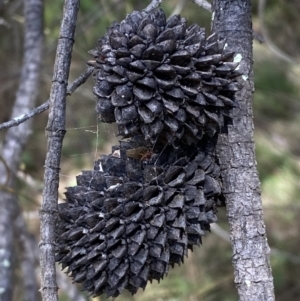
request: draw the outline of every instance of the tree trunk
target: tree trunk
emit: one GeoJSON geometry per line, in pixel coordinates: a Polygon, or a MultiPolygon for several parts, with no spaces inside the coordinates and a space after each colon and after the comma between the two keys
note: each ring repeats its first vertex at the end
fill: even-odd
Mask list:
{"type": "MultiPolygon", "coordinates": [[[[22,275],[21,282],[23,287],[22,294],[22,301],[37,301],[41,299],[38,291],[39,287],[37,280],[36,274],[37,260],[38,259],[37,250],[38,249],[36,239],[27,231],[27,227],[22,212],[20,211],[17,217],[14,221],[14,227],[15,235],[17,242],[18,255],[20,259],[22,275]]],[[[14,201],[17,202],[17,200],[14,201]]]]}
{"type": "MultiPolygon", "coordinates": [[[[1,301],[11,301],[13,292],[13,242],[14,238],[13,233],[13,223],[18,211],[18,205],[14,193],[15,174],[19,166],[21,153],[31,131],[31,122],[26,122],[15,128],[10,128],[7,132],[0,156],[2,162],[0,162],[0,172],[1,176],[0,183],[0,277],[0,297],[1,301]]],[[[43,37],[43,24],[42,20],[43,12],[42,0],[24,0],[25,31],[24,42],[24,57],[20,81],[12,114],[12,118],[20,115],[25,114],[33,108],[38,89],[43,37]]]]}
{"type": "Polygon", "coordinates": [[[233,252],[233,265],[235,273],[235,281],[240,301],[270,301],[275,300],[273,282],[269,258],[270,250],[267,241],[262,209],[260,183],[256,166],[254,141],[253,136],[253,127],[252,95],[254,90],[252,64],[253,66],[252,41],[251,0],[214,0],[212,5],[213,11],[213,31],[226,38],[228,50],[235,52],[237,61],[241,60],[239,68],[242,74],[240,81],[243,88],[238,92],[236,107],[233,111],[233,124],[229,126],[228,133],[220,136],[218,144],[218,157],[222,171],[223,191],[226,199],[227,215],[230,227],[231,241],[233,252]]]}

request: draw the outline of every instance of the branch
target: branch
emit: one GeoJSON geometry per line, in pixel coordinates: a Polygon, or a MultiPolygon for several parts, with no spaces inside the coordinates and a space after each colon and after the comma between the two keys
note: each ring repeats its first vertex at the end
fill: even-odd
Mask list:
{"type": "MultiPolygon", "coordinates": [[[[289,261],[294,264],[300,265],[300,256],[292,254],[292,253],[282,250],[273,247],[269,250],[271,250],[271,254],[275,256],[280,256],[287,259],[289,261]]],[[[229,232],[225,230],[217,224],[213,223],[215,224],[211,224],[211,231],[223,240],[229,243],[230,243],[230,236],[229,232]]]]}
{"type": "Polygon", "coordinates": [[[73,92],[83,84],[84,84],[89,77],[90,77],[93,72],[94,68],[93,66],[89,66],[85,72],[85,73],[82,74],[69,85],[68,84],[67,91],[67,96],[73,95],[72,94],[73,92]]]}
{"type": "Polygon", "coordinates": [[[59,174],[62,144],[65,133],[66,99],[67,93],[67,85],[71,60],[77,16],[79,9],[80,0],[65,0],[64,8],[54,67],[54,71],[49,101],[50,105],[48,122],[46,129],[48,145],[45,165],[43,199],[40,212],[41,222],[41,240],[39,245],[40,249],[41,283],[41,291],[43,301],[58,301],[57,290],[55,260],[55,226],[57,209],[59,174]]]}
{"type": "Polygon", "coordinates": [[[147,13],[148,13],[155,9],[159,7],[163,1],[164,0],[152,0],[152,2],[143,10],[147,13]]]}
{"type": "MultiPolygon", "coordinates": [[[[148,13],[149,12],[159,7],[163,1],[164,0],[152,0],[152,2],[143,10],[148,13]]],[[[190,0],[194,3],[198,5],[211,12],[211,5],[208,1],[204,0],[190,0]]],[[[182,3],[180,3],[176,6],[182,5],[182,3]]],[[[184,2],[183,7],[186,1],[182,1],[180,2],[184,2]]],[[[173,14],[172,12],[171,17],[173,14]]]]}
{"type": "MultiPolygon", "coordinates": [[[[29,112],[16,117],[9,121],[0,124],[0,131],[9,128],[16,126],[37,115],[43,112],[48,109],[49,109],[49,100],[47,100],[47,101],[38,107],[33,110],[29,112]]],[[[92,73],[95,67],[89,66],[86,71],[82,74],[69,85],[67,89],[67,94],[68,96],[72,95],[73,92],[83,84],[85,83],[92,73]]]]}
{"type": "Polygon", "coordinates": [[[211,231],[221,238],[222,239],[227,242],[230,243],[230,234],[217,224],[216,223],[212,223],[214,224],[211,224],[211,231]]]}
{"type": "Polygon", "coordinates": [[[194,3],[207,10],[210,12],[212,12],[211,4],[208,1],[204,0],[190,0],[194,3]]]}
{"type": "MultiPolygon", "coordinates": [[[[0,273],[0,284],[1,292],[0,297],[1,301],[5,301],[12,300],[13,288],[14,281],[13,280],[14,255],[13,234],[13,222],[18,211],[18,205],[15,197],[8,191],[13,191],[15,179],[15,175],[20,163],[20,159],[23,148],[26,143],[31,132],[31,123],[26,123],[15,129],[10,129],[7,131],[0,156],[9,168],[8,173],[4,164],[0,164],[0,186],[7,184],[5,191],[0,191],[0,260],[1,264],[0,273]],[[8,179],[8,183],[3,183],[8,179]]],[[[21,75],[11,118],[25,114],[33,108],[36,99],[39,83],[43,37],[43,0],[27,0],[23,2],[24,4],[24,15],[25,19],[24,30],[24,48],[23,63],[21,71],[21,75]]]]}
{"type": "Polygon", "coordinates": [[[264,41],[267,45],[270,51],[274,53],[277,57],[289,63],[300,64],[296,60],[284,52],[275,45],[270,38],[267,30],[264,23],[264,13],[266,0],[259,0],[258,13],[260,23],[262,32],[264,39],[264,41]]]}
{"type": "Polygon", "coordinates": [[[62,289],[67,296],[70,301],[87,301],[87,300],[80,292],[77,288],[77,286],[73,284],[70,280],[70,276],[69,278],[64,272],[59,269],[57,269],[57,275],[56,273],[57,279],[57,281],[60,289],[62,289]]]}
{"type": "Polygon", "coordinates": [[[171,13],[169,17],[169,18],[175,15],[177,15],[181,14],[181,13],[184,8],[186,4],[187,0],[179,0],[173,11],[171,13]]]}
{"type": "Polygon", "coordinates": [[[268,245],[263,217],[260,183],[256,166],[253,130],[252,94],[254,89],[253,76],[252,30],[251,9],[251,1],[230,0],[232,1],[213,0],[213,32],[226,39],[228,51],[236,53],[235,59],[240,58],[239,70],[242,75],[239,79],[241,86],[235,97],[237,103],[235,108],[231,111],[232,123],[228,128],[228,134],[218,135],[217,154],[221,170],[222,186],[222,192],[225,198],[228,222],[230,227],[230,239],[233,252],[232,261],[235,275],[234,279],[239,296],[239,300],[248,301],[258,300],[263,301],[275,301],[273,280],[269,257],[270,249],[268,245]]]}
{"type": "Polygon", "coordinates": [[[253,40],[256,40],[261,44],[265,42],[265,39],[263,35],[253,30],[253,40]]]}

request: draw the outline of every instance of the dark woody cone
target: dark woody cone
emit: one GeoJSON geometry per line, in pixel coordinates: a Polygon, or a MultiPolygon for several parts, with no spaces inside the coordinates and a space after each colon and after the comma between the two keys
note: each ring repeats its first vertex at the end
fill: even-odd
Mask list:
{"type": "Polygon", "coordinates": [[[57,245],[56,260],[61,263],[63,268],[67,267],[75,282],[82,282],[84,288],[94,295],[105,293],[109,296],[117,297],[125,288],[134,294],[140,287],[145,288],[148,280],[161,280],[168,271],[169,265],[183,262],[188,250],[201,243],[201,238],[210,228],[210,224],[217,220],[215,209],[220,194],[219,169],[215,164],[212,156],[206,152],[206,148],[194,146],[193,151],[184,148],[175,152],[171,146],[159,153],[139,154],[139,150],[134,148],[141,142],[122,142],[120,148],[115,147],[113,153],[98,160],[93,171],[86,171],[76,178],[78,186],[67,188],[65,203],[59,204],[59,221],[57,227],[57,245]]]}
{"type": "Polygon", "coordinates": [[[236,70],[238,63],[233,62],[233,53],[226,52],[226,43],[215,34],[206,38],[204,29],[195,24],[187,28],[186,20],[177,15],[167,21],[162,9],[157,9],[148,14],[135,11],[127,16],[125,20],[120,23],[115,23],[98,43],[97,47],[91,52],[96,59],[94,76],[95,82],[94,93],[97,99],[97,111],[102,122],[117,122],[120,136],[129,137],[142,133],[146,139],[155,142],[161,134],[173,142],[176,147],[181,140],[191,144],[196,140],[201,140],[204,134],[212,136],[223,127],[229,109],[234,105],[234,92],[238,89],[235,78],[238,74],[236,70]]]}
{"type": "Polygon", "coordinates": [[[114,147],[111,154],[103,156],[96,162],[93,170],[83,172],[77,178],[77,186],[67,188],[65,203],[59,204],[59,215],[57,224],[56,259],[68,272],[75,282],[82,283],[85,290],[96,296],[104,293],[115,298],[126,288],[133,294],[140,288],[144,288],[149,280],[161,280],[167,273],[169,267],[183,262],[188,250],[201,243],[201,239],[210,228],[210,224],[217,221],[216,207],[224,205],[220,181],[220,169],[215,153],[215,148],[219,133],[225,131],[235,102],[235,93],[237,89],[238,63],[234,62],[234,54],[226,52],[226,43],[215,34],[206,37],[204,29],[195,24],[187,28],[185,19],[175,16],[167,21],[162,9],[156,9],[149,13],[133,11],[123,22],[113,24],[92,52],[95,58],[95,69],[94,76],[96,83],[93,91],[97,99],[96,110],[101,121],[118,124],[119,134],[124,138],[119,145],[114,147]]]}

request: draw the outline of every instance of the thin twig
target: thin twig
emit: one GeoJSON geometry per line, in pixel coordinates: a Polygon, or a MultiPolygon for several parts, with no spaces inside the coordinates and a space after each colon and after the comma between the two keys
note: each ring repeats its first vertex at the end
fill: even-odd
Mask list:
{"type": "Polygon", "coordinates": [[[194,3],[207,10],[211,12],[212,10],[211,5],[208,1],[204,0],[190,0],[194,3]]]}
{"type": "Polygon", "coordinates": [[[49,117],[46,129],[48,146],[45,165],[43,198],[40,212],[41,222],[41,240],[39,245],[40,249],[41,283],[41,291],[43,301],[58,301],[55,262],[55,226],[57,209],[59,174],[62,144],[65,133],[66,100],[67,92],[67,85],[69,74],[77,16],[79,9],[80,0],[65,0],[63,15],[57,49],[52,83],[49,102],[50,104],[49,117]]]}
{"type": "MultiPolygon", "coordinates": [[[[271,250],[271,254],[275,256],[280,256],[285,258],[291,262],[292,263],[296,264],[300,264],[300,256],[293,254],[289,252],[272,247],[269,249],[271,250]]],[[[211,224],[211,232],[215,234],[223,240],[229,243],[230,243],[230,233],[217,224],[213,223],[215,224],[211,224]]]]}
{"type": "Polygon", "coordinates": [[[49,100],[47,101],[38,107],[28,113],[26,113],[16,117],[9,121],[0,124],[0,130],[2,130],[16,126],[17,126],[27,120],[43,112],[49,108],[49,100]]]}
{"type": "Polygon", "coordinates": [[[186,4],[187,0],[179,0],[173,11],[171,13],[169,17],[173,17],[172,16],[181,14],[181,13],[184,8],[186,4]]]}
{"type": "Polygon", "coordinates": [[[217,224],[213,223],[212,225],[211,223],[211,231],[225,241],[229,243],[230,243],[230,234],[220,226],[217,224]]]}
{"type": "Polygon", "coordinates": [[[74,285],[68,276],[62,271],[61,271],[58,267],[56,277],[57,275],[57,281],[60,289],[67,295],[69,300],[72,301],[85,301],[89,300],[82,295],[84,294],[81,294],[76,285],[74,285]]]}
{"type": "Polygon", "coordinates": [[[253,30],[253,40],[256,40],[261,44],[265,42],[265,39],[263,35],[253,30]]]}
{"type": "MultiPolygon", "coordinates": [[[[9,121],[0,124],[0,130],[2,130],[16,126],[37,115],[43,112],[49,108],[49,100],[47,100],[47,101],[38,107],[28,113],[18,116],[9,121]]],[[[92,73],[95,67],[89,66],[86,71],[82,74],[70,84],[69,85],[67,89],[67,95],[69,96],[79,87],[86,82],[86,81],[90,76],[92,73]]]]}
{"type": "Polygon", "coordinates": [[[11,27],[10,23],[5,20],[4,18],[0,18],[0,26],[2,26],[2,25],[6,27],[6,28],[10,28],[11,27]]]}
{"type": "Polygon", "coordinates": [[[67,96],[69,96],[79,87],[86,82],[86,81],[91,75],[95,67],[89,66],[85,72],[85,73],[82,74],[70,84],[68,85],[67,92],[67,96]]]}
{"type": "Polygon", "coordinates": [[[270,50],[272,52],[279,58],[287,62],[292,63],[300,63],[295,60],[295,59],[284,52],[280,49],[274,44],[269,36],[267,29],[264,23],[264,13],[266,1],[264,0],[259,0],[258,12],[260,24],[261,26],[261,30],[266,44],[270,50]]]}
{"type": "Polygon", "coordinates": [[[152,2],[143,10],[147,13],[148,13],[155,9],[159,7],[163,1],[164,0],[152,0],[152,2]]]}

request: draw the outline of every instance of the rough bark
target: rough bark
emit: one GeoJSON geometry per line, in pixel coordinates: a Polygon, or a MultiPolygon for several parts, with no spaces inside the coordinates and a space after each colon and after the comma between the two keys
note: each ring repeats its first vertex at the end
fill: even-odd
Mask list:
{"type": "Polygon", "coordinates": [[[241,61],[239,68],[242,74],[240,81],[243,87],[237,96],[237,106],[233,111],[233,124],[229,127],[228,134],[220,137],[218,145],[218,156],[222,170],[223,192],[226,198],[227,214],[230,227],[230,235],[233,252],[233,263],[235,274],[235,281],[240,301],[274,301],[274,290],[269,257],[270,250],[268,245],[263,217],[260,185],[255,158],[255,149],[253,137],[253,124],[252,95],[254,90],[252,64],[253,66],[252,43],[251,0],[232,0],[228,1],[216,0],[213,3],[213,31],[218,33],[227,39],[228,49],[237,53],[236,59],[241,61]]]}
{"type": "Polygon", "coordinates": [[[52,85],[49,99],[50,103],[49,116],[46,131],[48,143],[48,147],[45,165],[43,199],[40,212],[41,222],[40,258],[41,272],[41,290],[43,301],[51,301],[58,300],[57,290],[54,249],[55,225],[57,210],[57,206],[59,179],[60,161],[62,144],[65,133],[65,124],[67,85],[71,60],[72,51],[74,40],[74,35],[79,7],[79,0],[65,0],[64,9],[56,55],[52,85]]]}
{"type": "MultiPolygon", "coordinates": [[[[1,159],[6,164],[0,164],[0,173],[2,176],[0,180],[0,276],[0,299],[3,301],[9,301],[12,299],[13,285],[12,277],[13,273],[13,220],[18,211],[18,205],[13,191],[15,174],[19,165],[21,153],[30,133],[31,124],[27,122],[15,129],[9,129],[5,137],[2,150],[0,155],[1,159]]],[[[25,27],[24,48],[24,55],[20,81],[12,114],[12,118],[26,113],[32,109],[37,95],[40,69],[43,35],[42,17],[43,15],[43,6],[41,0],[28,0],[24,2],[25,27]]]]}

